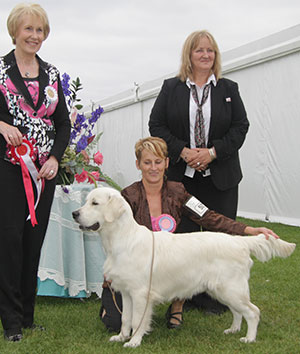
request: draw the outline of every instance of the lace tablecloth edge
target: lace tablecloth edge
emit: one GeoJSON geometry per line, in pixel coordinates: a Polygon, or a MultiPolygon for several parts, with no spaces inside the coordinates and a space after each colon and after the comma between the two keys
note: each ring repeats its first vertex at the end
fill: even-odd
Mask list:
{"type": "Polygon", "coordinates": [[[38,272],[38,276],[42,282],[47,279],[54,280],[59,286],[63,286],[65,290],[68,289],[70,296],[74,296],[78,295],[80,291],[85,291],[88,297],[93,293],[97,293],[97,296],[101,298],[102,292],[102,283],[97,283],[81,281],[77,281],[72,279],[65,278],[62,273],[55,270],[49,269],[44,269],[40,267],[38,272]]]}

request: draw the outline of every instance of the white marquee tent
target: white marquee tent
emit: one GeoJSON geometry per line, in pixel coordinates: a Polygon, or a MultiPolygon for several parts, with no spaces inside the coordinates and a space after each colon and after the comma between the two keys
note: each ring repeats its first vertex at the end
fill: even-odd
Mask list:
{"type": "MultiPolygon", "coordinates": [[[[298,25],[227,52],[222,53],[223,76],[238,82],[241,95],[247,110],[250,126],[246,140],[241,150],[240,155],[244,177],[240,185],[240,190],[238,214],[249,218],[267,220],[300,226],[300,160],[299,156],[300,138],[300,25],[298,25]]],[[[102,105],[105,111],[100,120],[98,130],[104,133],[100,140],[99,146],[104,156],[103,171],[124,187],[141,177],[135,167],[134,144],[138,139],[149,135],[148,126],[149,115],[164,78],[175,76],[176,72],[152,81],[97,103],[102,105]]]]}

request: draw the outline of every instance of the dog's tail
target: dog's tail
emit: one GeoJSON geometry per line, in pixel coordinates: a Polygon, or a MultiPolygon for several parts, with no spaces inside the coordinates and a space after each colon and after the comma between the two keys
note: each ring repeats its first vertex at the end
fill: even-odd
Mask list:
{"type": "Polygon", "coordinates": [[[275,237],[270,236],[268,241],[263,234],[259,234],[261,235],[255,236],[243,237],[242,239],[246,242],[251,254],[255,256],[260,262],[265,262],[269,260],[274,257],[286,258],[292,254],[296,246],[296,243],[290,243],[280,239],[276,239],[275,237]]]}

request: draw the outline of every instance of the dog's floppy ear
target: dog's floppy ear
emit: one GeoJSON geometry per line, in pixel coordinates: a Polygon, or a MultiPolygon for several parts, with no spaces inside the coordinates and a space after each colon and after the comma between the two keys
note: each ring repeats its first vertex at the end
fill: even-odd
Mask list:
{"type": "Polygon", "coordinates": [[[121,214],[125,211],[125,209],[124,202],[121,196],[120,196],[112,195],[114,196],[110,196],[110,198],[106,206],[106,208],[104,214],[104,218],[106,222],[112,222],[122,215],[121,214]]]}

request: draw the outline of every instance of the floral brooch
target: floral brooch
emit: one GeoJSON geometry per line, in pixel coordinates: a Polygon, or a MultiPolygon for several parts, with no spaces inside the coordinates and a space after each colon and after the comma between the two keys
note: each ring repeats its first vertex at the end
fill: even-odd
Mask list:
{"type": "Polygon", "coordinates": [[[57,92],[54,87],[50,86],[47,86],[44,91],[47,98],[50,103],[52,103],[56,101],[57,101],[58,97],[57,92]]]}

